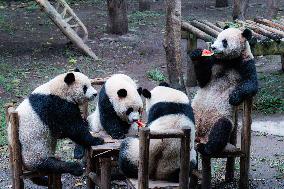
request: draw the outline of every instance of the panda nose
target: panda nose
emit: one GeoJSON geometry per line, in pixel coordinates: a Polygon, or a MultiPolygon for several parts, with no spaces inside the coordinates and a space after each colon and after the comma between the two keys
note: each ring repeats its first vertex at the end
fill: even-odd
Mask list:
{"type": "Polygon", "coordinates": [[[138,121],[138,119],[136,118],[134,118],[133,121],[134,122],[138,121]]]}
{"type": "Polygon", "coordinates": [[[216,47],[211,47],[211,50],[214,51],[216,50],[216,47]]]}
{"type": "Polygon", "coordinates": [[[97,93],[93,94],[94,97],[98,96],[97,95],[97,93]]]}

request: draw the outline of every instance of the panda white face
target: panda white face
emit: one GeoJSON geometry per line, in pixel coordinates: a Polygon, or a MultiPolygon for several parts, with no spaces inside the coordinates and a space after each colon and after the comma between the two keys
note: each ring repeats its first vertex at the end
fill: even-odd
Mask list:
{"type": "Polygon", "coordinates": [[[143,103],[136,84],[129,76],[122,74],[114,74],[106,81],[105,86],[106,93],[109,98],[110,102],[111,102],[116,113],[122,120],[127,122],[130,124],[140,119],[141,111],[143,107],[143,103]]]}
{"type": "Polygon", "coordinates": [[[76,103],[81,104],[86,101],[89,101],[94,100],[94,99],[97,95],[97,91],[91,86],[91,82],[89,78],[85,75],[81,73],[77,72],[70,72],[72,73],[67,73],[64,79],[67,88],[66,89],[65,94],[67,99],[72,99],[72,101],[76,103]]]}
{"type": "Polygon", "coordinates": [[[246,39],[243,34],[239,29],[233,28],[230,28],[223,30],[218,36],[215,42],[213,43],[211,47],[215,54],[216,58],[231,59],[236,58],[241,56],[243,51],[246,49],[246,39]]]}

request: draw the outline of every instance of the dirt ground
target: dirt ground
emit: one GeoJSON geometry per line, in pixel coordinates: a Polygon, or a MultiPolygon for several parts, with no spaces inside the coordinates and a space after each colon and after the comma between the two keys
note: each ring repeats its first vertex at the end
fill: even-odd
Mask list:
{"type": "MultiPolygon", "coordinates": [[[[74,47],[68,44],[68,40],[48,18],[44,13],[39,11],[36,5],[32,2],[25,3],[13,2],[8,5],[0,0],[0,105],[13,101],[19,102],[37,86],[47,81],[56,75],[74,67],[79,67],[81,71],[91,77],[106,77],[113,73],[124,73],[134,78],[143,87],[151,89],[158,83],[150,79],[147,72],[157,69],[166,74],[165,53],[163,47],[163,41],[165,21],[165,10],[164,1],[160,0],[152,3],[151,11],[144,13],[137,12],[138,4],[136,0],[128,0],[129,24],[129,34],[123,36],[109,35],[105,31],[107,16],[105,1],[98,0],[72,1],[71,6],[87,27],[89,31],[89,39],[88,44],[101,59],[95,62],[88,57],[83,55],[74,47]]],[[[257,132],[253,132],[252,139],[251,174],[251,188],[284,188],[284,137],[257,132]]],[[[213,22],[217,20],[224,21],[231,21],[232,7],[214,9],[214,0],[190,1],[182,1],[182,17],[187,20],[196,18],[209,20],[213,22]]],[[[265,72],[275,74],[283,80],[283,73],[279,72],[281,66],[279,56],[257,57],[257,68],[259,73],[265,72]]],[[[0,188],[10,188],[7,147],[5,139],[0,139],[0,188]]],[[[223,183],[224,177],[222,173],[224,163],[218,160],[214,165],[214,182],[217,188],[235,188],[238,183],[223,183]]],[[[251,0],[248,11],[248,15],[251,19],[255,16],[265,16],[266,5],[264,0],[251,0]]],[[[63,177],[64,188],[85,188],[85,180],[81,178],[75,178],[68,175],[63,177]]],[[[64,141],[60,148],[60,154],[66,159],[71,160],[73,144],[64,141]]],[[[280,5],[279,18],[284,16],[284,0],[279,0],[280,5]]],[[[183,41],[183,64],[186,68],[185,40],[183,41]]],[[[275,119],[282,119],[284,113],[279,113],[275,119]]],[[[27,182],[28,188],[40,188],[27,182]]],[[[198,46],[205,48],[205,44],[199,41],[198,46]]],[[[255,117],[261,117],[262,113],[257,113],[255,117]]],[[[0,128],[4,130],[4,123],[0,128]]],[[[284,87],[282,82],[280,89],[284,87]]],[[[5,130],[1,134],[5,136],[5,130]]]]}

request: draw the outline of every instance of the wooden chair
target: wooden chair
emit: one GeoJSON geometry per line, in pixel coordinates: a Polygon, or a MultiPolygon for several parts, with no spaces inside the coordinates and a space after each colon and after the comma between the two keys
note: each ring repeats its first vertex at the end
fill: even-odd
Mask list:
{"type": "Polygon", "coordinates": [[[60,174],[32,171],[26,170],[23,166],[22,162],[21,145],[19,139],[19,117],[17,112],[15,109],[13,104],[8,104],[5,106],[6,112],[6,118],[7,128],[9,123],[11,124],[11,144],[8,145],[9,150],[9,154],[10,166],[12,178],[12,188],[15,189],[24,189],[24,179],[29,178],[31,178],[41,176],[48,176],[48,188],[51,189],[62,189],[61,176],[60,174]]]}
{"type": "Polygon", "coordinates": [[[152,131],[148,128],[142,128],[139,132],[139,160],[138,179],[127,179],[128,184],[130,188],[149,189],[147,188],[178,188],[185,189],[189,188],[189,172],[190,142],[190,137],[191,129],[187,128],[180,130],[174,130],[167,132],[156,132],[152,131]],[[149,164],[149,149],[150,139],[164,139],[167,138],[181,138],[180,168],[179,183],[172,183],[164,181],[149,181],[149,172],[148,168],[149,164]]]}
{"type": "MultiPolygon", "coordinates": [[[[249,177],[250,157],[251,135],[251,126],[252,118],[251,120],[252,104],[252,98],[248,98],[243,104],[242,126],[241,133],[241,147],[236,149],[232,152],[228,152],[224,151],[216,156],[204,157],[201,156],[202,162],[202,171],[201,176],[198,171],[194,171],[195,174],[193,179],[194,183],[191,185],[197,185],[196,181],[198,176],[201,181],[201,189],[211,189],[211,158],[227,158],[226,168],[225,181],[229,181],[233,180],[234,176],[234,172],[235,158],[240,156],[240,173],[239,188],[244,189],[249,188],[249,177]]],[[[231,135],[230,142],[231,144],[236,145],[237,141],[237,137],[238,115],[238,107],[235,107],[233,111],[233,116],[232,114],[234,127],[235,128],[231,135]]]]}

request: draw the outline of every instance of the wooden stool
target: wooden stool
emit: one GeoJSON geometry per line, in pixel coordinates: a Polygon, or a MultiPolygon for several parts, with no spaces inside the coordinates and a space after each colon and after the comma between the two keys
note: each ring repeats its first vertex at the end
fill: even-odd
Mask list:
{"type": "Polygon", "coordinates": [[[148,189],[149,188],[176,188],[185,189],[189,188],[189,172],[190,164],[189,166],[190,148],[190,138],[191,128],[185,128],[181,130],[176,129],[174,130],[163,132],[154,132],[153,130],[151,133],[149,128],[142,128],[139,132],[139,160],[138,179],[127,179],[128,184],[130,188],[148,189]],[[150,139],[163,139],[166,138],[181,138],[180,168],[179,183],[172,183],[164,181],[149,181],[149,169],[148,171],[149,163],[149,149],[150,139]]]}
{"type": "MultiPolygon", "coordinates": [[[[201,156],[202,162],[202,176],[195,174],[195,182],[197,177],[202,180],[201,185],[201,189],[211,189],[211,158],[227,158],[226,171],[225,177],[226,181],[231,181],[234,177],[234,172],[235,158],[240,156],[240,173],[239,188],[244,189],[249,188],[249,177],[250,157],[251,135],[251,126],[252,118],[251,120],[252,104],[252,98],[248,98],[250,99],[245,100],[243,104],[242,128],[241,133],[241,149],[237,148],[232,152],[228,152],[224,151],[218,155],[207,157],[201,156]]],[[[231,144],[236,145],[237,141],[237,137],[238,115],[238,109],[239,108],[235,107],[233,113],[233,119],[234,129],[231,135],[230,142],[231,144]]],[[[195,173],[199,173],[197,170],[195,173]]],[[[196,185],[197,183],[191,184],[196,185]]]]}
{"type": "Polygon", "coordinates": [[[48,188],[51,189],[62,189],[61,176],[60,174],[31,171],[25,170],[22,163],[21,145],[19,139],[19,118],[18,114],[13,105],[14,104],[8,104],[5,106],[6,112],[6,120],[7,128],[9,123],[11,124],[11,144],[8,145],[9,151],[10,166],[11,170],[12,180],[12,188],[15,189],[24,189],[24,179],[42,176],[48,176],[48,188]]]}

